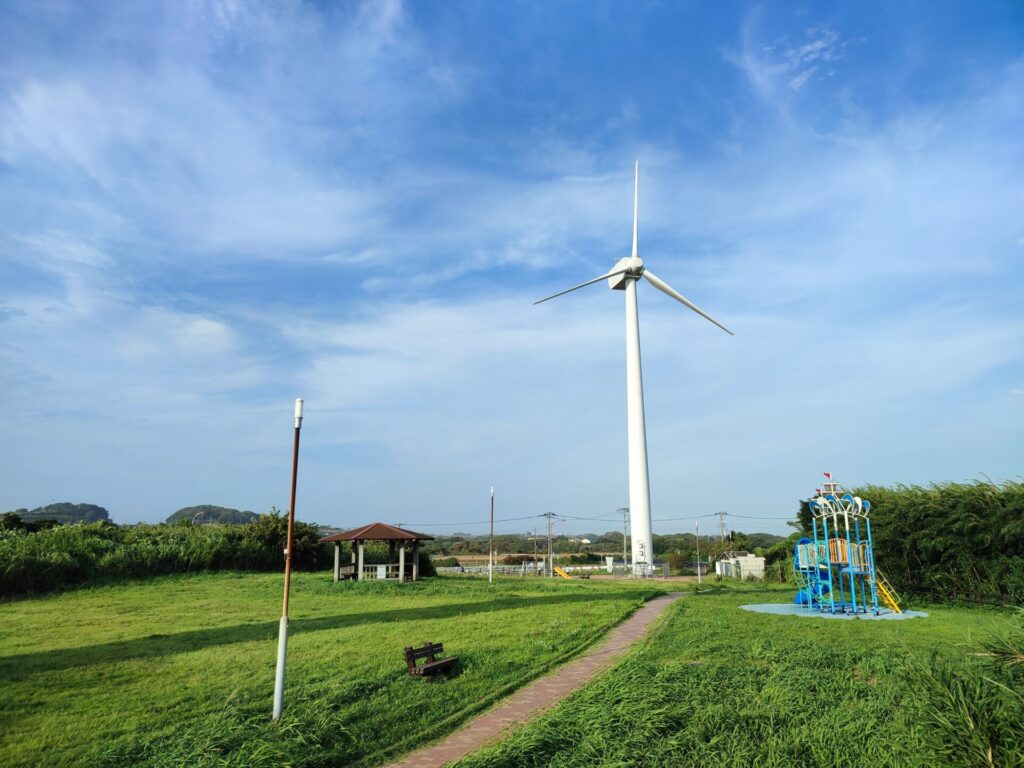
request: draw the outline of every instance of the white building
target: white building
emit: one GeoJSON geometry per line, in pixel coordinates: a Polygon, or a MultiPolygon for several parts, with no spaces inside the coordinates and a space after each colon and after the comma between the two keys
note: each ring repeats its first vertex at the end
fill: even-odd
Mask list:
{"type": "Polygon", "coordinates": [[[765,558],[754,555],[744,551],[725,552],[715,564],[715,573],[720,576],[744,579],[748,577],[763,578],[764,574],[765,558]]]}

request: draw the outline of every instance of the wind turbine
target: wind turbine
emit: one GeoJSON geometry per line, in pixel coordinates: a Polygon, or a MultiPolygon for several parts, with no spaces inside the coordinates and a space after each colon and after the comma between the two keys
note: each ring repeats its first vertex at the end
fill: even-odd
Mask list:
{"type": "Polygon", "coordinates": [[[625,291],[627,401],[627,429],[629,497],[634,573],[642,573],[650,570],[653,558],[650,504],[650,496],[637,303],[636,283],[643,277],[655,287],[731,335],[732,332],[647,269],[638,254],[638,161],[635,168],[634,197],[633,238],[631,255],[618,260],[609,272],[536,302],[536,305],[606,279],[610,289],[625,291]]]}

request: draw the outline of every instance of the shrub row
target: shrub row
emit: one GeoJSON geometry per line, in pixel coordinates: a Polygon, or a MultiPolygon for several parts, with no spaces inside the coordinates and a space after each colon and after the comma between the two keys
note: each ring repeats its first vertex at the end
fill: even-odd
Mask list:
{"type": "MultiPolygon", "coordinates": [[[[35,532],[22,529],[0,529],[0,595],[8,596],[33,592],[44,592],[89,581],[101,577],[139,577],[188,571],[245,570],[275,570],[283,568],[283,553],[287,532],[287,517],[271,512],[246,525],[151,525],[119,526],[106,522],[60,526],[35,532]]],[[[317,543],[318,536],[316,526],[295,522],[293,567],[300,569],[327,568],[331,556],[326,547],[317,543]]]]}

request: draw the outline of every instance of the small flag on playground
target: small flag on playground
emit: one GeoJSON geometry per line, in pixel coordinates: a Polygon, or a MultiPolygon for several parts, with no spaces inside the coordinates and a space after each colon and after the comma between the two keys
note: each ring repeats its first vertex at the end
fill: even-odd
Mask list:
{"type": "Polygon", "coordinates": [[[827,477],[830,481],[832,478],[831,473],[826,472],[825,474],[824,472],[825,477],[827,477]]]}

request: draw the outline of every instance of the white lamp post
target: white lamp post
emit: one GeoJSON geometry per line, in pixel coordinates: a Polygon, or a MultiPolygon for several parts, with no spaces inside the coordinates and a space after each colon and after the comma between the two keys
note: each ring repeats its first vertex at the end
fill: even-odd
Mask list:
{"type": "Polygon", "coordinates": [[[294,441],[289,512],[285,558],[285,571],[283,609],[279,627],[279,636],[272,718],[278,720],[282,711],[287,643],[289,600],[293,542],[297,473],[300,435],[303,412],[303,399],[299,398],[295,400],[294,423],[294,441]]]}

